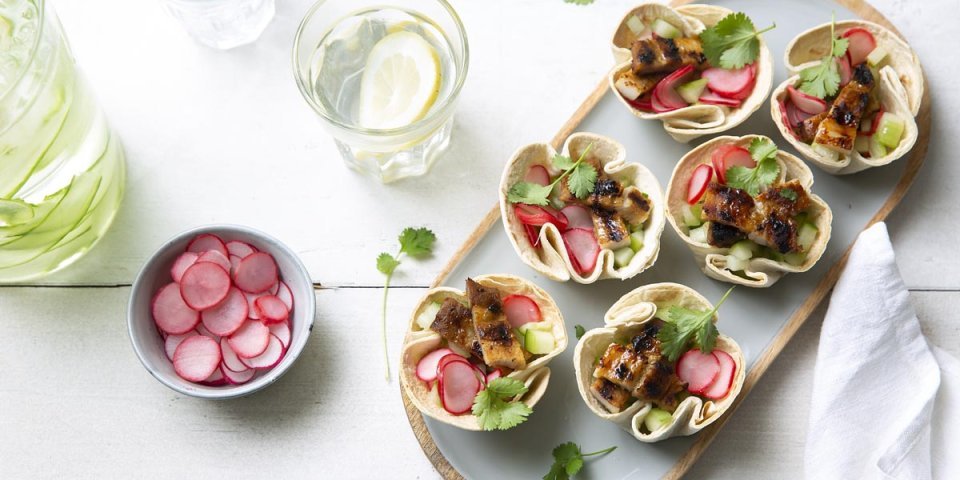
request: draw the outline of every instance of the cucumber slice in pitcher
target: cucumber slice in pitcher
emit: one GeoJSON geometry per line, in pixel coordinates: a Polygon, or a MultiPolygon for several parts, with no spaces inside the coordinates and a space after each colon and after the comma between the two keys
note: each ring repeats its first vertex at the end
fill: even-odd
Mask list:
{"type": "Polygon", "coordinates": [[[25,224],[34,218],[34,210],[32,206],[20,200],[14,199],[8,200],[0,199],[0,226],[8,227],[25,224]]]}

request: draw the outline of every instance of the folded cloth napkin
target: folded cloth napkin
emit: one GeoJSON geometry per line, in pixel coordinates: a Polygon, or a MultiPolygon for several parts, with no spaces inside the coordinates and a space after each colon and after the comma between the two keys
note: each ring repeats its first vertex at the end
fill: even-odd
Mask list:
{"type": "Polygon", "coordinates": [[[960,478],[960,458],[955,449],[960,443],[960,362],[949,354],[929,346],[921,331],[919,322],[897,268],[885,224],[878,223],[862,233],[853,248],[847,265],[834,290],[822,328],[815,373],[809,424],[804,457],[806,479],[895,479],[914,480],[960,478]]]}

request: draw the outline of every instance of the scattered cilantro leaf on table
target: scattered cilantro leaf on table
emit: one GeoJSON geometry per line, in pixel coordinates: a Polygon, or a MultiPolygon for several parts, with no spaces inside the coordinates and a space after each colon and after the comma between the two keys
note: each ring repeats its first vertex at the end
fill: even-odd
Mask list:
{"type": "Polygon", "coordinates": [[[564,0],[564,2],[570,4],[583,5],[587,5],[591,4],[595,1],[593,0],[564,0]]]}
{"type": "Polygon", "coordinates": [[[729,186],[744,190],[752,196],[757,196],[763,188],[777,180],[780,172],[780,168],[776,161],[776,154],[778,150],[775,144],[769,140],[756,138],[751,143],[749,150],[753,159],[757,162],[756,167],[752,168],[741,166],[735,166],[728,168],[725,177],[729,186]]]}
{"type": "Polygon", "coordinates": [[[759,56],[759,35],[775,28],[775,24],[761,31],[757,31],[751,19],[741,11],[726,16],[713,26],[706,29],[700,34],[704,54],[711,65],[727,69],[738,69],[753,62],[759,56]]]}
{"type": "Polygon", "coordinates": [[[524,383],[514,378],[501,377],[495,379],[488,383],[485,389],[480,391],[475,397],[472,412],[477,418],[483,430],[506,430],[524,422],[532,411],[531,407],[520,401],[507,402],[507,400],[527,392],[528,388],[524,383]]]}
{"type": "Polygon", "coordinates": [[[507,196],[509,202],[544,206],[549,204],[549,195],[557,183],[569,176],[568,185],[571,191],[576,197],[581,199],[585,198],[594,191],[598,173],[592,165],[583,162],[593,145],[591,142],[584,150],[576,162],[571,161],[570,157],[558,154],[553,157],[552,164],[564,171],[548,185],[544,186],[534,183],[522,181],[511,186],[507,196]]]}
{"type": "Polygon", "coordinates": [[[702,352],[707,353],[712,351],[719,333],[712,320],[714,315],[735,287],[731,287],[710,311],[700,311],[674,305],[666,309],[657,311],[657,317],[665,322],[657,334],[657,338],[661,341],[661,349],[664,355],[671,361],[676,361],[682,353],[686,351],[690,341],[694,340],[702,352]]]}
{"type": "Polygon", "coordinates": [[[578,324],[576,325],[575,326],[575,330],[576,338],[579,339],[585,334],[585,330],[583,326],[578,324]]]}
{"type": "Polygon", "coordinates": [[[834,95],[838,92],[841,79],[837,63],[833,59],[844,55],[848,47],[848,39],[835,37],[835,17],[831,22],[831,44],[830,53],[821,59],[819,63],[805,69],[800,72],[801,83],[798,89],[807,94],[823,99],[834,95]]]}
{"type": "Polygon", "coordinates": [[[567,480],[578,473],[582,469],[584,462],[584,457],[602,455],[611,452],[617,448],[616,446],[590,453],[582,453],[580,447],[576,444],[572,442],[568,442],[559,445],[553,449],[552,453],[554,458],[554,462],[549,471],[543,478],[543,480],[567,480]]]}

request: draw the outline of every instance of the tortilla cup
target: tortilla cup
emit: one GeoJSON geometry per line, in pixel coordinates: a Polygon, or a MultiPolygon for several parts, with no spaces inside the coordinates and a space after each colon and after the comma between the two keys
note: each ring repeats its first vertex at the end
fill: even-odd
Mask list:
{"type": "MultiPolygon", "coordinates": [[[[422,329],[416,322],[417,317],[433,302],[441,303],[447,298],[453,298],[467,304],[465,291],[445,287],[430,289],[419,302],[412,315],[401,353],[400,381],[408,397],[420,412],[439,421],[462,429],[476,431],[482,430],[475,416],[471,414],[454,415],[446,411],[432,396],[430,387],[416,376],[416,367],[422,357],[446,343],[438,333],[428,329],[422,329]]],[[[473,276],[475,281],[484,286],[496,288],[505,296],[511,294],[525,295],[533,299],[539,307],[543,322],[549,323],[556,342],[555,348],[548,354],[539,356],[529,363],[525,369],[513,371],[507,376],[524,382],[529,391],[516,398],[532,408],[539,402],[546,390],[551,372],[547,364],[567,348],[568,340],[561,312],[548,293],[527,280],[507,274],[473,276]]]]}
{"type": "Polygon", "coordinates": [[[645,167],[638,163],[626,163],[626,149],[618,142],[608,137],[589,133],[576,133],[567,138],[564,149],[572,159],[577,159],[588,145],[593,145],[588,155],[592,158],[597,158],[607,174],[618,179],[627,179],[632,185],[623,190],[636,189],[645,194],[651,205],[650,217],[644,222],[643,245],[623,268],[615,268],[613,250],[601,249],[595,268],[585,276],[577,272],[569,256],[559,229],[553,224],[544,225],[539,232],[539,249],[531,244],[507,197],[510,187],[523,180],[530,167],[537,165],[544,166],[553,178],[561,172],[550,161],[557,152],[548,143],[532,144],[518,149],[507,163],[500,184],[500,208],[504,228],[515,250],[525,264],[555,281],[567,281],[571,279],[580,283],[589,284],[601,279],[615,278],[623,280],[634,277],[653,265],[658,257],[660,246],[660,237],[665,224],[661,187],[655,176],[645,167]]]}
{"type": "MultiPolygon", "coordinates": [[[[594,379],[595,362],[616,339],[628,338],[639,332],[644,324],[654,319],[658,309],[675,305],[700,310],[709,310],[714,307],[707,299],[689,287],[673,283],[657,283],[637,288],[620,298],[607,312],[604,317],[605,326],[587,331],[577,344],[574,353],[574,363],[578,389],[583,400],[594,414],[603,419],[613,422],[642,442],[652,443],[676,436],[686,436],[697,432],[714,422],[728,410],[740,392],[745,378],[745,361],[741,348],[732,338],[722,335],[718,336],[715,347],[729,354],[734,360],[736,367],[731,387],[723,398],[711,400],[692,395],[681,401],[672,415],[672,423],[651,433],[643,427],[644,419],[654,406],[638,400],[619,413],[611,413],[590,393],[590,386],[594,379]]],[[[715,324],[718,319],[716,314],[713,320],[715,324]]]]}
{"type": "Polygon", "coordinates": [[[687,226],[682,226],[682,207],[686,204],[687,184],[693,170],[701,164],[711,165],[710,155],[715,148],[724,144],[733,144],[747,148],[754,138],[769,139],[758,135],[749,135],[741,137],[724,136],[708,141],[689,152],[676,165],[666,192],[666,216],[676,232],[692,251],[698,264],[707,276],[721,281],[758,288],[769,287],[787,273],[807,271],[815,265],[825,250],[831,234],[832,211],[823,199],[813,193],[811,189],[814,179],[811,171],[802,160],[779,149],[776,158],[780,168],[779,182],[797,179],[809,194],[810,200],[809,210],[819,233],[801,265],[792,265],[783,261],[757,257],[751,258],[745,271],[746,279],[724,268],[727,262],[726,256],[730,249],[717,247],[690,239],[687,226]]]}
{"type": "Polygon", "coordinates": [[[614,95],[636,116],[642,119],[661,120],[666,131],[677,141],[685,143],[701,136],[724,132],[742,123],[761,107],[772,86],[773,76],[773,63],[772,56],[761,34],[759,38],[760,53],[756,61],[757,69],[755,83],[752,93],[736,108],[713,105],[697,104],[667,112],[657,113],[642,110],[633,106],[617,91],[615,83],[620,73],[630,69],[631,54],[630,45],[636,37],[627,26],[627,20],[636,15],[647,24],[655,18],[662,18],[682,30],[684,36],[696,36],[706,28],[717,23],[733,11],[719,6],[691,4],[673,8],[657,3],[646,3],[631,9],[623,18],[615,32],[612,41],[612,50],[617,64],[608,75],[609,85],[614,95]]]}

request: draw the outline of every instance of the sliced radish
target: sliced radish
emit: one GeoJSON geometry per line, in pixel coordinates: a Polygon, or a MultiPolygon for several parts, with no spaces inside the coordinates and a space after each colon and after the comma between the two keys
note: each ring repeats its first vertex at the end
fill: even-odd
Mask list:
{"type": "Polygon", "coordinates": [[[286,306],[288,310],[293,310],[293,296],[291,291],[287,285],[283,282],[280,282],[278,290],[276,296],[281,299],[286,306]]]}
{"type": "Polygon", "coordinates": [[[503,309],[508,321],[513,328],[517,328],[524,324],[534,322],[538,322],[542,319],[540,310],[537,304],[530,297],[523,295],[510,295],[503,299],[503,309]]]}
{"type": "Polygon", "coordinates": [[[222,336],[229,336],[239,329],[248,317],[248,306],[246,298],[240,290],[234,287],[230,287],[229,292],[224,300],[214,307],[206,310],[201,313],[201,320],[206,328],[215,335],[222,336]]]}
{"type": "Polygon", "coordinates": [[[254,303],[261,321],[265,324],[283,323],[288,320],[289,312],[286,306],[282,300],[276,296],[272,295],[267,295],[256,299],[254,303]]]}
{"type": "Polygon", "coordinates": [[[714,170],[710,165],[702,164],[693,171],[688,182],[687,203],[691,205],[696,204],[704,194],[708,185],[713,177],[714,170]]]}
{"type": "Polygon", "coordinates": [[[211,234],[201,234],[194,238],[187,246],[187,251],[199,254],[208,251],[217,251],[225,257],[228,257],[228,251],[223,241],[218,236],[211,234]]]}
{"type": "Polygon", "coordinates": [[[627,100],[628,103],[635,108],[644,111],[654,111],[652,103],[652,95],[646,95],[633,100],[627,100]]]}
{"type": "Polygon", "coordinates": [[[706,88],[698,99],[700,103],[711,105],[724,106],[735,108],[740,106],[742,102],[739,100],[722,96],[706,88]]]}
{"type": "Polygon", "coordinates": [[[727,169],[733,166],[743,166],[748,168],[752,168],[756,166],[749,151],[739,146],[731,144],[726,144],[718,147],[711,153],[711,162],[718,178],[719,183],[726,184],[725,175],[727,169]]]}
{"type": "Polygon", "coordinates": [[[444,356],[454,354],[454,352],[448,348],[440,348],[424,355],[417,364],[416,371],[416,375],[421,381],[430,382],[436,380],[438,372],[438,365],[440,361],[444,356]]]}
{"type": "Polygon", "coordinates": [[[230,261],[230,272],[235,272],[239,264],[242,259],[241,257],[234,255],[230,255],[229,259],[230,261]]]}
{"type": "Polygon", "coordinates": [[[246,320],[241,327],[228,338],[228,344],[239,357],[244,358],[248,358],[255,357],[263,353],[267,348],[271,336],[268,327],[259,321],[251,320],[246,320]]]}
{"type": "Polygon", "coordinates": [[[792,86],[787,86],[787,91],[790,97],[791,102],[800,110],[811,115],[816,115],[826,111],[827,109],[827,104],[824,100],[802,92],[792,86]]]}
{"type": "Polygon", "coordinates": [[[232,265],[229,259],[216,250],[210,250],[199,255],[197,262],[208,262],[217,264],[228,273],[232,271],[232,265]]]}
{"type": "Polygon", "coordinates": [[[152,301],[152,314],[155,322],[162,331],[172,335],[184,334],[194,329],[200,319],[200,314],[185,303],[180,291],[180,285],[171,282],[159,290],[152,301]]]}
{"type": "Polygon", "coordinates": [[[256,320],[260,320],[259,312],[256,307],[255,303],[258,298],[265,296],[270,295],[269,292],[263,292],[258,294],[244,293],[244,295],[248,304],[248,318],[256,320]]]}
{"type": "Polygon", "coordinates": [[[538,227],[548,223],[552,223],[556,218],[547,211],[547,210],[539,206],[523,204],[515,204],[514,210],[517,217],[524,224],[538,227]]]}
{"type": "Polygon", "coordinates": [[[875,134],[879,127],[880,121],[882,116],[884,112],[884,108],[881,104],[880,107],[870,120],[871,121],[863,120],[861,123],[861,127],[860,129],[861,135],[867,136],[871,136],[875,134]]]}
{"type": "Polygon", "coordinates": [[[876,40],[871,32],[864,28],[858,27],[853,27],[845,31],[840,37],[848,39],[847,55],[851,66],[855,66],[865,61],[868,55],[876,48],[877,44],[876,40]]]}
{"type": "Polygon", "coordinates": [[[845,54],[845,56],[835,58],[835,62],[837,63],[839,74],[840,72],[840,87],[842,87],[849,83],[852,78],[852,69],[849,58],[845,54]]]}
{"type": "Polygon", "coordinates": [[[207,386],[222,386],[228,383],[220,367],[218,366],[211,375],[201,382],[203,384],[207,386]]]}
{"type": "Polygon", "coordinates": [[[199,254],[192,252],[183,252],[175,261],[171,268],[171,276],[174,282],[180,282],[184,272],[197,261],[199,254]]]}
{"type": "Polygon", "coordinates": [[[688,106],[688,103],[676,92],[676,88],[695,68],[691,65],[687,65],[675,71],[658,82],[653,91],[653,102],[654,110],[659,112],[670,111],[688,106]]]}
{"type": "Polygon", "coordinates": [[[221,302],[227,295],[231,287],[230,276],[223,268],[216,264],[208,262],[197,262],[186,270],[179,285],[180,293],[187,305],[196,310],[201,311],[214,306],[221,302]]]}
{"type": "Polygon", "coordinates": [[[729,98],[737,100],[744,100],[749,97],[752,93],[756,82],[756,75],[757,71],[756,62],[743,68],[750,68],[752,77],[750,82],[740,91],[732,94],[726,95],[729,98]]]}
{"type": "Polygon", "coordinates": [[[274,258],[269,254],[262,252],[256,252],[242,259],[234,274],[234,281],[237,287],[246,292],[251,293],[259,293],[272,288],[278,281],[278,269],[274,258]]]}
{"type": "Polygon", "coordinates": [[[600,251],[600,247],[594,234],[593,230],[579,229],[571,229],[562,234],[563,239],[570,256],[576,259],[575,265],[580,274],[592,272],[595,267],[600,251]]]}
{"type": "Polygon", "coordinates": [[[716,357],[719,363],[720,369],[715,381],[702,392],[702,395],[708,398],[716,400],[725,397],[730,390],[734,377],[736,369],[736,365],[734,360],[728,353],[721,350],[713,350],[712,355],[716,357]]]}
{"type": "Polygon", "coordinates": [[[208,378],[219,366],[221,359],[220,347],[214,340],[202,335],[195,335],[183,340],[175,350],[173,364],[175,372],[183,379],[194,382],[201,382],[208,378]]]}
{"type": "Polygon", "coordinates": [[[567,218],[567,227],[571,229],[574,228],[593,229],[593,221],[590,212],[586,207],[579,205],[567,205],[559,211],[567,218]]]}
{"type": "Polygon", "coordinates": [[[550,181],[550,177],[548,172],[544,166],[539,165],[535,165],[530,168],[525,176],[524,181],[544,186],[549,185],[550,181]]]}
{"type": "Polygon", "coordinates": [[[223,337],[219,343],[222,354],[222,362],[225,367],[231,371],[236,373],[243,372],[249,368],[241,362],[240,359],[229,344],[226,337],[223,337]]]}
{"type": "Polygon", "coordinates": [[[688,384],[687,388],[691,393],[698,394],[711,385],[718,376],[720,369],[720,365],[718,359],[710,353],[703,353],[698,349],[691,349],[682,355],[677,363],[677,374],[680,380],[688,384]]]}
{"type": "Polygon", "coordinates": [[[814,116],[810,114],[799,110],[792,102],[786,103],[787,116],[792,125],[796,126],[800,124],[807,119],[814,116]]]}
{"type": "Polygon", "coordinates": [[[284,322],[282,323],[277,323],[269,325],[269,329],[270,333],[278,338],[281,342],[285,348],[289,348],[291,339],[291,331],[290,327],[289,322],[284,322]]]}
{"type": "Polygon", "coordinates": [[[739,94],[751,86],[754,79],[754,70],[752,65],[745,65],[741,68],[737,69],[725,69],[717,67],[709,68],[701,72],[701,77],[707,79],[708,88],[719,95],[728,97],[739,94]]]}
{"type": "Polygon", "coordinates": [[[477,378],[474,367],[465,361],[452,361],[444,365],[438,373],[439,391],[443,408],[448,412],[454,415],[464,414],[471,410],[475,398],[481,387],[481,383],[477,378]]]}
{"type": "Polygon", "coordinates": [[[240,372],[232,371],[224,365],[221,365],[221,370],[226,381],[232,385],[241,385],[250,381],[256,374],[257,370],[253,369],[246,369],[240,372]]]}
{"type": "Polygon", "coordinates": [[[164,341],[164,348],[168,359],[172,361],[175,353],[176,349],[183,340],[192,336],[198,335],[198,331],[193,330],[181,335],[168,335],[164,341]]]}
{"type": "Polygon", "coordinates": [[[452,353],[442,356],[438,362],[437,367],[438,372],[443,369],[446,364],[450,362],[456,361],[460,361],[464,362],[469,363],[466,357],[455,351],[451,349],[452,353]]]}
{"type": "Polygon", "coordinates": [[[201,322],[196,327],[196,332],[207,337],[212,339],[218,342],[221,340],[221,336],[214,333],[210,331],[203,325],[202,320],[202,313],[201,315],[201,322]]]}
{"type": "Polygon", "coordinates": [[[486,375],[485,383],[489,384],[491,382],[495,379],[498,378],[502,377],[502,371],[498,368],[492,371],[486,375]]]}
{"type": "Polygon", "coordinates": [[[284,356],[285,350],[280,340],[276,337],[272,335],[268,335],[268,345],[262,353],[256,356],[249,358],[239,357],[242,363],[253,369],[267,369],[272,368],[278,364],[284,356]]]}
{"type": "Polygon", "coordinates": [[[528,240],[533,247],[538,247],[540,242],[539,235],[540,227],[535,227],[527,224],[523,224],[524,230],[528,240]]]}
{"type": "Polygon", "coordinates": [[[242,259],[249,255],[258,251],[256,248],[244,242],[235,240],[226,242],[225,246],[230,256],[237,256],[242,259]]]}

